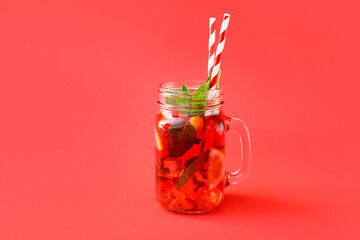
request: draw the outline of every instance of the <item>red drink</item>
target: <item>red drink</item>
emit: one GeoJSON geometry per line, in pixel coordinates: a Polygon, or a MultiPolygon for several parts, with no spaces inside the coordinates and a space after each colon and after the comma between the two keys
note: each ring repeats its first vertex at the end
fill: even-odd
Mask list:
{"type": "Polygon", "coordinates": [[[159,90],[159,111],[156,116],[155,129],[155,153],[156,197],[160,204],[165,208],[173,211],[187,213],[197,213],[212,210],[220,204],[224,197],[223,193],[226,185],[240,183],[248,176],[250,165],[250,140],[248,130],[244,122],[238,119],[228,117],[222,112],[223,100],[223,95],[221,86],[213,90],[208,90],[209,80],[204,84],[200,81],[186,81],[182,82],[170,82],[161,84],[159,90]],[[233,173],[225,172],[225,134],[231,128],[239,133],[241,138],[242,168],[233,173]]]}
{"type": "Polygon", "coordinates": [[[161,205],[167,209],[180,212],[201,212],[211,210],[220,204],[223,198],[223,192],[225,185],[225,167],[224,158],[225,136],[225,122],[227,118],[222,112],[212,115],[188,117],[175,117],[176,113],[169,111],[164,111],[157,114],[155,126],[156,144],[155,154],[156,158],[156,196],[161,205]]]}

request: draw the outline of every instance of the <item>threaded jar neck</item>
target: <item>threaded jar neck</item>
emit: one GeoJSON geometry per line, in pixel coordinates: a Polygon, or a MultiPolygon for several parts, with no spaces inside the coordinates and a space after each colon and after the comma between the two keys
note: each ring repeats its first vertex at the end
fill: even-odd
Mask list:
{"type": "Polygon", "coordinates": [[[158,103],[160,106],[160,110],[164,112],[170,112],[179,116],[183,116],[187,117],[192,116],[204,116],[218,114],[221,110],[223,103],[223,99],[222,87],[220,86],[216,89],[209,90],[203,91],[195,91],[206,81],[199,81],[193,80],[191,81],[167,82],[160,85],[158,92],[159,94],[158,103]],[[184,84],[187,88],[183,88],[184,84]]]}

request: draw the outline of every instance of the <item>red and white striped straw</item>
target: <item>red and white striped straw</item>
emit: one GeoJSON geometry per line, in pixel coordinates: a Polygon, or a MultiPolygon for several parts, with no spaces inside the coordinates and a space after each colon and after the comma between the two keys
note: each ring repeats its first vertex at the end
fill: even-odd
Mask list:
{"type": "Polygon", "coordinates": [[[209,21],[209,50],[208,67],[208,76],[210,76],[212,72],[214,66],[215,60],[215,24],[216,18],[210,18],[209,21]]]}
{"type": "Polygon", "coordinates": [[[217,47],[215,59],[215,65],[213,68],[211,78],[210,89],[215,89],[216,87],[216,83],[218,75],[220,69],[221,59],[221,55],[223,51],[225,42],[226,32],[229,24],[230,16],[229,14],[224,14],[223,20],[221,26],[219,41],[217,47]]]}

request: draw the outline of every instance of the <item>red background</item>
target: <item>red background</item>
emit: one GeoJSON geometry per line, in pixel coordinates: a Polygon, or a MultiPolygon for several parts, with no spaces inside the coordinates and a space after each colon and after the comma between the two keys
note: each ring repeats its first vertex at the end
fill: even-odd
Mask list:
{"type": "MultiPolygon", "coordinates": [[[[0,239],[200,239],[359,239],[360,202],[359,183],[360,168],[358,151],[359,147],[359,30],[358,5],[349,1],[299,0],[191,1],[20,1],[0,0],[0,239]],[[217,31],[224,11],[230,13],[231,17],[222,64],[222,82],[225,93],[225,114],[241,118],[248,124],[252,138],[253,162],[251,175],[243,184],[227,187],[224,203],[214,211],[199,215],[182,215],[169,212],[161,208],[154,198],[154,167],[153,130],[158,85],[166,80],[205,79],[207,65],[208,17],[217,17],[217,31]]],[[[227,165],[230,170],[236,169],[239,152],[236,133],[229,133],[227,140],[227,165]]]]}

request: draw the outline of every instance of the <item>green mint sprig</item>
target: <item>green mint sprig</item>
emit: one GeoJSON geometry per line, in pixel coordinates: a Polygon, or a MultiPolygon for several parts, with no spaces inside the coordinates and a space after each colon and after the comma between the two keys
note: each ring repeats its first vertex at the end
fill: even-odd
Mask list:
{"type": "MultiPolygon", "coordinates": [[[[197,88],[193,95],[191,93],[186,85],[182,85],[182,86],[181,90],[173,92],[176,94],[182,95],[182,97],[167,97],[167,103],[174,106],[184,107],[188,107],[199,108],[197,109],[193,109],[189,110],[189,114],[192,115],[201,115],[203,114],[205,110],[200,108],[206,106],[206,102],[205,101],[208,97],[208,91],[210,86],[211,80],[211,75],[210,75],[204,84],[197,88]]],[[[221,70],[220,69],[218,76],[216,84],[216,88],[220,87],[219,86],[219,82],[221,74],[221,70]]]]}
{"type": "Polygon", "coordinates": [[[189,107],[190,107],[191,103],[191,99],[190,92],[187,87],[186,85],[182,85],[182,88],[180,93],[181,95],[190,96],[188,97],[181,97],[176,99],[177,102],[182,103],[182,106],[189,107]]]}
{"type": "Polygon", "coordinates": [[[202,101],[207,99],[207,92],[209,89],[210,84],[211,82],[212,81],[208,80],[204,84],[199,87],[198,88],[195,92],[191,102],[191,107],[202,107],[206,106],[206,102],[204,102],[202,101]]]}
{"type": "Polygon", "coordinates": [[[181,95],[190,96],[188,97],[166,97],[166,100],[167,104],[175,106],[184,107],[190,107],[191,103],[191,99],[190,92],[187,87],[188,86],[182,85],[182,89],[177,91],[171,91],[171,94],[177,95],[181,95]]]}

